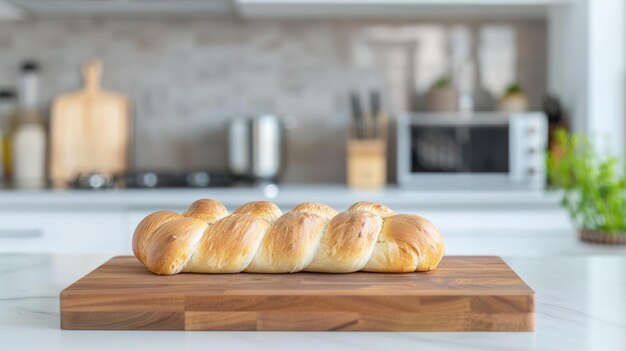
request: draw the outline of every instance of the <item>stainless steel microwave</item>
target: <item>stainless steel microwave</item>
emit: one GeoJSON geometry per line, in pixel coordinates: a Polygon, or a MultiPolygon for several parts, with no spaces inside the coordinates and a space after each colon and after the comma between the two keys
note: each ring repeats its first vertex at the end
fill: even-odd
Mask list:
{"type": "Polygon", "coordinates": [[[545,153],[548,133],[547,118],[542,112],[504,113],[412,113],[399,116],[397,126],[397,167],[399,186],[426,189],[440,188],[451,189],[486,189],[490,188],[541,189],[545,188],[546,174],[545,153]]]}

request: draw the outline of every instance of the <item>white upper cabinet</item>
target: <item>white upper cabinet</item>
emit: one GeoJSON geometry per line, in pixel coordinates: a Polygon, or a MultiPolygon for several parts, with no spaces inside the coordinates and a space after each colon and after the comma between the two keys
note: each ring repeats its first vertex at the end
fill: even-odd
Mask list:
{"type": "Polygon", "coordinates": [[[411,18],[426,19],[449,18],[523,18],[546,17],[550,6],[568,4],[571,0],[235,0],[237,4],[237,12],[244,17],[257,17],[286,18],[292,17],[305,18],[411,18]]]}
{"type": "Polygon", "coordinates": [[[158,16],[164,15],[183,16],[234,16],[234,5],[233,0],[0,0],[10,3],[24,10],[27,15],[46,16],[158,16]]]}
{"type": "Polygon", "coordinates": [[[0,21],[5,20],[13,20],[22,18],[24,14],[22,10],[18,7],[6,1],[2,0],[0,0],[0,21]]]}
{"type": "Polygon", "coordinates": [[[523,18],[546,17],[550,6],[569,4],[572,0],[0,0],[0,17],[15,18],[22,14],[37,16],[159,16],[165,15],[184,16],[207,16],[230,17],[239,16],[247,18],[406,18],[428,19],[449,18],[523,18]]]}

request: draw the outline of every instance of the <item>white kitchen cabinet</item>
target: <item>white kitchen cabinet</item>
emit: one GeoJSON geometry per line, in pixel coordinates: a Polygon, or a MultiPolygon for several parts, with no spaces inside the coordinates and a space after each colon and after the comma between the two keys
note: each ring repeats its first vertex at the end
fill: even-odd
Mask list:
{"type": "MultiPolygon", "coordinates": [[[[489,255],[512,256],[547,255],[593,253],[624,253],[620,248],[607,248],[581,243],[576,237],[575,232],[564,211],[557,208],[550,210],[496,209],[498,208],[436,210],[416,208],[399,208],[397,212],[418,214],[429,218],[440,230],[444,236],[446,244],[446,253],[454,255],[489,255]]],[[[93,210],[83,211],[76,209],[66,208],[55,210],[12,211],[0,210],[0,253],[14,252],[27,253],[101,253],[113,255],[132,255],[131,241],[135,226],[148,214],[161,209],[183,212],[185,208],[173,206],[169,208],[151,208],[147,207],[112,210],[93,210]]]]}
{"type": "Polygon", "coordinates": [[[240,16],[251,18],[393,18],[433,19],[442,18],[539,18],[546,17],[550,7],[570,4],[571,0],[305,0],[236,0],[236,9],[240,16]]]}
{"type": "Polygon", "coordinates": [[[547,11],[554,6],[569,5],[573,0],[171,0],[151,1],[131,0],[119,1],[65,0],[0,0],[0,11],[3,5],[13,12],[20,11],[22,16],[54,17],[79,16],[149,16],[162,15],[195,16],[201,15],[215,17],[274,18],[405,18],[417,19],[456,18],[545,18],[547,11]]]}
{"type": "MultiPolygon", "coordinates": [[[[576,239],[575,232],[565,211],[558,207],[533,209],[529,208],[509,208],[487,207],[473,209],[469,206],[444,209],[435,209],[415,206],[417,207],[393,208],[398,213],[416,214],[427,218],[433,222],[444,235],[448,254],[461,255],[506,255],[510,256],[570,253],[578,253],[585,248],[576,239]]],[[[125,253],[131,253],[131,238],[136,225],[147,215],[160,209],[137,209],[129,212],[127,226],[124,232],[125,240],[125,253]]],[[[178,212],[182,212],[186,209],[177,207],[166,209],[178,212]]],[[[283,213],[289,210],[289,206],[282,206],[283,213]]],[[[333,204],[329,203],[333,207],[340,208],[333,204]]]]}
{"type": "Polygon", "coordinates": [[[0,211],[0,252],[5,253],[11,252],[20,253],[90,253],[94,252],[115,253],[123,252],[125,238],[122,234],[124,230],[124,215],[122,211],[82,211],[78,209],[71,210],[63,209],[59,210],[49,209],[47,210],[24,210],[16,211],[6,210],[0,211]]]}
{"type": "MultiPolygon", "coordinates": [[[[460,208],[441,210],[414,207],[393,209],[400,213],[417,214],[428,218],[437,226],[443,235],[446,245],[446,255],[491,255],[511,257],[574,254],[625,254],[626,248],[586,244],[577,239],[576,233],[565,211],[557,207],[551,208],[531,209],[499,208],[495,207],[478,209],[460,208]]],[[[127,213],[127,226],[124,231],[124,250],[121,254],[131,254],[131,237],[136,226],[145,216],[159,209],[136,209],[127,213]]],[[[168,208],[168,210],[183,212],[185,208],[168,208]]],[[[288,211],[289,207],[284,207],[282,211],[288,211]]]]}
{"type": "Polygon", "coordinates": [[[199,15],[221,17],[234,15],[232,0],[171,0],[153,1],[131,0],[103,1],[81,0],[0,0],[22,9],[26,16],[51,17],[82,16],[157,16],[161,15],[194,16],[199,15]]]}
{"type": "MultiPolygon", "coordinates": [[[[571,222],[565,211],[558,207],[536,209],[504,208],[491,207],[475,209],[468,207],[462,207],[446,209],[433,209],[417,207],[393,208],[396,213],[416,214],[428,218],[443,232],[464,232],[485,230],[490,231],[500,231],[505,234],[513,229],[517,232],[543,230],[549,230],[562,231],[571,229],[571,222]]],[[[155,208],[153,209],[137,209],[129,211],[126,231],[130,236],[137,224],[146,216],[154,211],[163,210],[155,208]]],[[[164,209],[179,212],[185,212],[185,208],[175,207],[164,209]]],[[[281,206],[283,212],[289,211],[291,207],[281,206]]],[[[340,208],[330,203],[331,207],[340,208]]],[[[230,212],[234,208],[229,208],[230,212]]]]}
{"type": "Polygon", "coordinates": [[[219,199],[231,212],[235,207],[250,201],[272,200],[285,212],[303,201],[316,201],[325,203],[341,211],[357,201],[372,201],[386,204],[399,213],[413,213],[429,218],[440,230],[444,236],[448,254],[479,254],[505,255],[553,254],[610,251],[584,245],[579,242],[565,211],[558,206],[559,194],[547,193],[485,193],[421,192],[392,189],[376,193],[354,192],[339,186],[283,186],[278,197],[269,199],[257,188],[212,189],[206,190],[136,190],[94,192],[84,191],[0,191],[0,253],[14,252],[31,253],[61,253],[78,252],[117,255],[131,254],[131,240],[135,227],[148,214],[160,210],[183,212],[195,200],[202,198],[219,199]]]}
{"type": "Polygon", "coordinates": [[[394,209],[396,212],[416,214],[428,218],[444,233],[449,232],[473,232],[484,230],[493,232],[498,230],[504,235],[511,231],[518,233],[529,232],[540,230],[552,230],[557,231],[568,230],[572,228],[570,219],[565,211],[559,207],[535,209],[523,208],[501,208],[495,207],[473,208],[469,205],[467,208],[439,209],[418,208],[394,209]]]}
{"type": "Polygon", "coordinates": [[[12,20],[21,19],[24,15],[22,10],[16,6],[10,3],[5,0],[0,0],[0,21],[5,20],[12,20]]]}

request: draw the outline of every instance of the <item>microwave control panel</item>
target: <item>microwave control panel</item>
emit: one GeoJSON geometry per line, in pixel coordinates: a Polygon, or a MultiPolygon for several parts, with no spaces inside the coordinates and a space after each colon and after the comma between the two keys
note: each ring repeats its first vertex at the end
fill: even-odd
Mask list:
{"type": "Polygon", "coordinates": [[[512,115],[510,121],[509,136],[510,140],[509,175],[512,181],[518,183],[525,183],[531,186],[541,187],[545,186],[546,168],[545,151],[547,146],[548,136],[548,126],[546,116],[542,113],[539,112],[535,113],[521,113],[512,115]]]}

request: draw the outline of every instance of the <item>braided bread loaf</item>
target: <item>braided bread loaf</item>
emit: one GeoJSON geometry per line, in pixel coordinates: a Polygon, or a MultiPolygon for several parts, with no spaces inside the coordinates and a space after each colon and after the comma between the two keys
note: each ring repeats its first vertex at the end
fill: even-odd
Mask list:
{"type": "Polygon", "coordinates": [[[262,273],[288,273],[301,271],[339,273],[361,271],[376,272],[403,272],[426,271],[436,268],[443,255],[444,246],[442,237],[430,221],[419,216],[396,214],[387,207],[372,202],[358,202],[341,214],[326,205],[311,202],[300,204],[284,215],[275,204],[266,201],[252,202],[239,207],[230,216],[225,206],[214,200],[204,199],[194,202],[183,215],[172,212],[156,212],[148,216],[139,223],[134,233],[132,245],[135,256],[151,271],[158,274],[175,274],[180,272],[219,273],[253,272],[262,273]]]}

